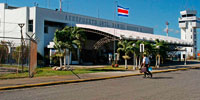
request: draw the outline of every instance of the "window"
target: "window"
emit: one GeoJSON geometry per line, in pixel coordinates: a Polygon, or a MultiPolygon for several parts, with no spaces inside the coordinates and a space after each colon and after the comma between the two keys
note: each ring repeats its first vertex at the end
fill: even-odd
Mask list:
{"type": "Polygon", "coordinates": [[[192,40],[192,36],[191,34],[191,38],[192,40]]]}
{"type": "Polygon", "coordinates": [[[72,21],[75,21],[75,16],[72,16],[72,21]]]}
{"type": "Polygon", "coordinates": [[[81,17],[79,17],[79,21],[77,22],[81,23],[82,19],[81,21],[81,17]]]}
{"type": "Polygon", "coordinates": [[[194,32],[195,34],[197,32],[195,27],[194,32]]]}
{"type": "Polygon", "coordinates": [[[76,22],[78,22],[78,16],[76,16],[76,22]]]}
{"type": "Polygon", "coordinates": [[[194,39],[196,39],[196,34],[194,34],[194,39]]]}
{"type": "Polygon", "coordinates": [[[115,24],[113,22],[112,25],[113,29],[115,26],[115,24]]]}
{"type": "Polygon", "coordinates": [[[179,21],[179,23],[185,23],[185,21],[179,21]]]}
{"type": "Polygon", "coordinates": [[[71,16],[69,16],[69,21],[71,21],[71,16]]]}
{"type": "Polygon", "coordinates": [[[66,20],[68,20],[68,16],[66,14],[65,19],[66,20]]]}
{"type": "Polygon", "coordinates": [[[182,15],[182,17],[186,17],[186,15],[182,15]]]}
{"type": "Polygon", "coordinates": [[[91,19],[89,19],[89,24],[91,24],[91,19]]]}
{"type": "Polygon", "coordinates": [[[117,28],[119,28],[119,24],[117,24],[117,28]]]}
{"type": "Polygon", "coordinates": [[[86,24],[88,24],[88,19],[86,17],[86,24]]]}
{"type": "Polygon", "coordinates": [[[45,26],[44,29],[44,33],[47,34],[48,34],[48,26],[45,26]]]}
{"type": "Polygon", "coordinates": [[[191,51],[192,53],[192,48],[191,51]]]}
{"type": "Polygon", "coordinates": [[[33,32],[33,20],[29,20],[28,25],[28,30],[29,32],[33,32]]]}
{"type": "Polygon", "coordinates": [[[85,24],[85,18],[83,18],[82,21],[83,24],[85,24]]]}

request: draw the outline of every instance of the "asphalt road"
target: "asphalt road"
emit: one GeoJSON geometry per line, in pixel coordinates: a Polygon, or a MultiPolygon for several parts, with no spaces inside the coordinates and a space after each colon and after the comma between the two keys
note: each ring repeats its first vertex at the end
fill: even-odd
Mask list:
{"type": "Polygon", "coordinates": [[[200,69],[192,69],[190,70],[184,71],[180,71],[154,74],[154,78],[150,79],[144,78],[141,76],[137,76],[121,78],[112,79],[96,81],[77,83],[60,85],[41,87],[22,89],[4,91],[0,91],[0,100],[200,100],[200,69]]]}

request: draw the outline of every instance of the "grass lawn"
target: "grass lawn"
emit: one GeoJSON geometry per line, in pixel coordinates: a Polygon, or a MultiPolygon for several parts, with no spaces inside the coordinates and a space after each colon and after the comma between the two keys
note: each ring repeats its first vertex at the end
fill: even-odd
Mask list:
{"type": "MultiPolygon", "coordinates": [[[[102,72],[117,71],[125,71],[125,70],[124,66],[121,66],[117,68],[114,68],[110,66],[104,66],[106,67],[98,68],[83,68],[85,67],[80,68],[76,68],[72,71],[76,74],[94,73],[98,72],[102,72]]],[[[36,75],[35,73],[34,77],[39,77],[44,76],[42,77],[48,76],[52,76],[67,75],[72,75],[74,74],[70,71],[56,71],[51,69],[53,68],[49,67],[45,67],[41,68],[36,68],[36,75]]],[[[28,77],[28,68],[25,68],[25,72],[24,73],[6,74],[0,75],[0,79],[11,79],[20,78],[24,78],[28,77]]],[[[132,67],[129,67],[129,69],[132,69],[132,67]]],[[[15,65],[14,67],[16,67],[15,65]]]]}

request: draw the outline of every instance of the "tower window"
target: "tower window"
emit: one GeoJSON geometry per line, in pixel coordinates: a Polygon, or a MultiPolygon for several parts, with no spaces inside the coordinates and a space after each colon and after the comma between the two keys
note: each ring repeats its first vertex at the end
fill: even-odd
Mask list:
{"type": "Polygon", "coordinates": [[[195,34],[197,32],[195,28],[194,31],[195,34]]]}

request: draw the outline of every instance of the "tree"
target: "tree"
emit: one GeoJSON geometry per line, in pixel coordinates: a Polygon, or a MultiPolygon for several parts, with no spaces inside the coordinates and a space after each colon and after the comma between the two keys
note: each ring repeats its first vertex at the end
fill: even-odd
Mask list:
{"type": "Polygon", "coordinates": [[[140,54],[140,44],[143,42],[141,40],[137,40],[136,42],[132,44],[133,48],[132,54],[133,52],[134,55],[134,60],[136,61],[134,61],[137,68],[138,66],[138,57],[140,54]]]}
{"type": "Polygon", "coordinates": [[[61,68],[62,66],[62,59],[63,55],[62,48],[63,50],[63,45],[62,41],[58,41],[57,37],[55,36],[59,34],[61,33],[57,30],[55,34],[54,40],[53,38],[54,43],[54,47],[57,51],[55,56],[59,57],[60,65],[61,68]]]}
{"type": "Polygon", "coordinates": [[[162,41],[159,41],[158,39],[154,42],[156,42],[154,48],[155,48],[156,60],[156,66],[158,69],[160,64],[161,58],[162,56],[163,60],[167,55],[167,53],[169,50],[168,51],[168,46],[166,42],[162,41]]]}
{"type": "Polygon", "coordinates": [[[83,29],[76,27],[70,27],[66,26],[65,28],[61,30],[57,30],[55,33],[54,42],[56,46],[56,42],[58,46],[58,48],[60,51],[60,53],[63,49],[63,53],[62,53],[64,57],[64,67],[66,64],[66,54],[68,57],[68,64],[67,68],[69,68],[69,61],[70,53],[75,51],[76,49],[76,48],[81,50],[82,46],[82,44],[86,41],[86,37],[83,31],[84,31],[83,29]],[[68,53],[67,51],[66,49],[68,49],[68,53]]]}
{"type": "Polygon", "coordinates": [[[148,55],[152,55],[153,53],[154,46],[153,43],[152,43],[148,41],[144,41],[143,43],[145,47],[145,51],[144,52],[148,55]]]}
{"type": "Polygon", "coordinates": [[[131,58],[127,55],[131,52],[133,52],[133,44],[134,42],[133,41],[129,41],[129,43],[127,40],[123,40],[118,42],[118,47],[117,52],[121,52],[120,51],[125,53],[125,55],[121,57],[123,57],[124,60],[125,58],[125,68],[128,69],[127,64],[127,60],[131,58]]]}

